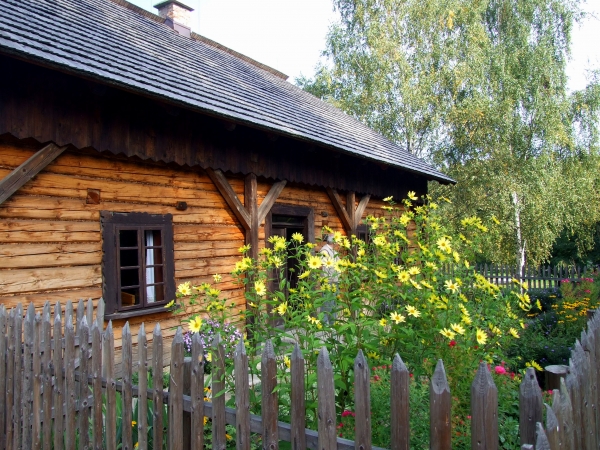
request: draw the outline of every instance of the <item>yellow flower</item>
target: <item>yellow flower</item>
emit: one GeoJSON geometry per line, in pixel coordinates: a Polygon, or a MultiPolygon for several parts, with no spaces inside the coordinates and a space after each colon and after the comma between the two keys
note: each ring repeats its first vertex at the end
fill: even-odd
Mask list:
{"type": "Polygon", "coordinates": [[[455,333],[452,331],[448,329],[445,328],[441,330],[440,333],[441,334],[449,339],[453,339],[455,337],[455,333]]]}
{"type": "Polygon", "coordinates": [[[136,424],[137,426],[137,423],[134,419],[131,423],[131,424],[133,428],[136,424]]]}
{"type": "Polygon", "coordinates": [[[398,277],[399,281],[404,283],[410,280],[410,274],[406,271],[401,271],[398,273],[398,277]]]}
{"type": "Polygon", "coordinates": [[[209,417],[205,416],[204,417],[203,423],[205,427],[208,422],[208,418],[209,417]]]}
{"type": "MultiPolygon", "coordinates": [[[[406,227],[411,221],[411,219],[410,215],[409,215],[405,213],[404,215],[403,213],[399,219],[400,224],[406,227]]],[[[401,237],[403,236],[398,236],[401,237]]]]}
{"type": "Polygon", "coordinates": [[[542,306],[540,300],[538,300],[540,299],[536,300],[536,306],[540,311],[542,310],[542,306]]]}
{"type": "Polygon", "coordinates": [[[393,197],[394,196],[390,196],[383,199],[384,202],[388,202],[392,201],[393,197]]]}
{"type": "Polygon", "coordinates": [[[277,240],[274,244],[274,250],[277,251],[281,251],[286,249],[286,245],[285,240],[277,240]]]}
{"type": "Polygon", "coordinates": [[[226,440],[232,440],[232,436],[226,433],[226,440]]]}
{"type": "Polygon", "coordinates": [[[178,286],[178,291],[181,295],[186,296],[191,295],[192,291],[191,290],[190,282],[185,282],[187,283],[183,283],[178,286]]]}
{"type": "Polygon", "coordinates": [[[298,279],[303,279],[307,278],[310,274],[311,273],[309,269],[308,271],[303,272],[302,274],[298,276],[298,279]]]}
{"type": "Polygon", "coordinates": [[[457,264],[458,263],[460,262],[460,257],[458,252],[456,251],[453,252],[453,257],[457,264]]]}
{"type": "Polygon", "coordinates": [[[248,305],[254,308],[258,307],[257,306],[255,303],[251,302],[247,303],[250,304],[248,305]]]}
{"type": "Polygon", "coordinates": [[[378,277],[382,279],[383,279],[387,278],[387,274],[381,272],[376,270],[374,270],[374,272],[377,276],[378,277]]]}
{"type": "Polygon", "coordinates": [[[377,352],[372,351],[367,353],[367,357],[373,359],[379,359],[379,354],[378,356],[377,352]]]}
{"type": "Polygon", "coordinates": [[[500,224],[500,221],[494,216],[491,217],[491,218],[494,223],[498,225],[500,224]]]}
{"type": "Polygon", "coordinates": [[[487,334],[482,330],[478,328],[476,331],[476,338],[477,342],[481,345],[484,345],[487,341],[487,334]]]}
{"type": "Polygon", "coordinates": [[[409,199],[414,201],[418,199],[415,192],[413,191],[408,191],[407,196],[409,199]]]}
{"type": "Polygon", "coordinates": [[[172,300],[166,304],[165,307],[166,309],[167,307],[167,309],[172,307],[173,305],[174,307],[175,300],[172,300]]]}
{"type": "Polygon", "coordinates": [[[286,313],[288,305],[287,306],[287,302],[283,302],[276,308],[277,312],[282,316],[286,313]]]}
{"type": "Polygon", "coordinates": [[[217,289],[212,288],[208,290],[208,295],[215,297],[217,297],[220,293],[221,291],[217,289]]]}
{"type": "Polygon", "coordinates": [[[515,338],[519,338],[519,335],[516,329],[511,327],[509,330],[509,333],[515,338]]]}
{"type": "Polygon", "coordinates": [[[318,327],[320,324],[320,320],[310,316],[308,318],[309,322],[310,322],[318,327]]]}
{"type": "Polygon", "coordinates": [[[377,236],[373,239],[373,243],[377,246],[380,247],[386,245],[387,243],[386,238],[383,236],[377,236]]]}
{"type": "Polygon", "coordinates": [[[387,324],[387,320],[384,318],[383,318],[379,320],[379,324],[383,327],[385,327],[387,324]]]}
{"type": "Polygon", "coordinates": [[[307,263],[309,268],[312,269],[318,269],[321,267],[322,263],[321,258],[317,256],[309,256],[307,263]]]}
{"type": "Polygon", "coordinates": [[[438,267],[433,263],[428,261],[428,262],[425,263],[425,266],[433,270],[434,271],[438,270],[438,267]]]}
{"type": "Polygon", "coordinates": [[[259,280],[255,282],[255,290],[258,296],[264,296],[266,293],[266,287],[263,281],[259,280]]]}
{"type": "Polygon", "coordinates": [[[458,292],[459,286],[451,280],[446,280],[444,284],[445,284],[446,289],[451,291],[454,293],[458,292]]]}
{"type": "Polygon", "coordinates": [[[200,328],[202,328],[202,319],[200,316],[196,316],[191,320],[189,322],[190,331],[193,333],[197,333],[200,332],[200,328]]]}
{"type": "Polygon", "coordinates": [[[439,239],[438,238],[437,244],[438,248],[442,251],[448,253],[452,252],[451,245],[451,244],[448,238],[444,237],[443,237],[439,239]]]}
{"type": "Polygon", "coordinates": [[[292,234],[292,239],[298,242],[298,243],[302,243],[304,239],[304,237],[301,233],[297,232],[292,234]]]}
{"type": "Polygon", "coordinates": [[[221,281],[222,280],[222,276],[219,274],[214,274],[213,277],[214,281],[217,283],[221,281]]]}
{"type": "Polygon", "coordinates": [[[357,253],[358,256],[364,256],[365,254],[365,250],[366,249],[362,248],[358,250],[357,253]]]}
{"type": "Polygon", "coordinates": [[[405,321],[405,316],[402,315],[397,313],[398,312],[392,312],[390,316],[390,319],[393,321],[397,324],[398,324],[405,321]]]}
{"type": "Polygon", "coordinates": [[[248,245],[244,245],[238,249],[238,252],[243,254],[244,253],[248,252],[250,250],[251,246],[250,244],[246,244],[248,245]]]}
{"type": "Polygon", "coordinates": [[[289,357],[288,356],[284,356],[284,363],[287,368],[290,368],[291,366],[291,361],[289,357]]]}
{"type": "Polygon", "coordinates": [[[410,315],[414,317],[419,317],[421,314],[414,306],[408,305],[407,304],[406,308],[408,315],[410,315]]]}
{"type": "Polygon", "coordinates": [[[463,328],[460,324],[454,323],[453,322],[450,326],[452,330],[461,335],[463,335],[465,331],[464,326],[463,328]]]}
{"type": "Polygon", "coordinates": [[[420,273],[420,269],[418,267],[414,266],[410,268],[409,267],[408,273],[411,275],[416,275],[420,273]]]}
{"type": "Polygon", "coordinates": [[[213,361],[212,360],[212,354],[210,353],[209,352],[206,356],[206,360],[209,362],[213,361]]]}
{"type": "Polygon", "coordinates": [[[409,281],[415,289],[420,290],[422,289],[421,285],[415,282],[414,280],[410,279],[409,281]]]}
{"type": "Polygon", "coordinates": [[[544,369],[535,361],[533,360],[529,362],[526,362],[526,367],[532,367],[536,370],[541,372],[544,369]]]}
{"type": "Polygon", "coordinates": [[[420,282],[422,286],[433,290],[433,286],[424,280],[423,280],[420,282]]]}

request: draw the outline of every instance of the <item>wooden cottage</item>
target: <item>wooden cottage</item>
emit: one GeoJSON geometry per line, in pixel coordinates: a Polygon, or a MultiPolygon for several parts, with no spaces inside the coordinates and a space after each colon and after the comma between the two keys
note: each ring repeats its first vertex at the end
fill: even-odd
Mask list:
{"type": "Polygon", "coordinates": [[[271,234],[287,235],[298,230],[314,242],[323,224],[346,233],[355,233],[362,217],[380,211],[383,196],[403,197],[410,190],[425,194],[428,181],[451,182],[449,178],[349,116],[287,82],[285,75],[192,32],[186,22],[190,8],[175,0],[158,5],[160,15],[151,14],[123,0],[0,0],[0,303],[9,308],[19,302],[50,302],[105,297],[106,317],[118,325],[129,319],[133,333],[143,320],[149,330],[159,320],[167,337],[179,321],[163,308],[175,295],[175,285],[186,280],[196,284],[211,281],[214,274],[223,274],[222,292],[241,309],[245,308],[244,291],[228,275],[239,257],[238,248],[248,242],[256,252],[271,234]]]}

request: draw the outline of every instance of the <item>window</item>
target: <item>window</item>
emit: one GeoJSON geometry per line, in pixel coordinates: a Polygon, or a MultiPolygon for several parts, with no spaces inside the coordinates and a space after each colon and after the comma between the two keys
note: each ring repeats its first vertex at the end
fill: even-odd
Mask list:
{"type": "Polygon", "coordinates": [[[172,215],[152,215],[145,213],[118,213],[102,211],[101,216],[103,243],[103,296],[106,303],[106,316],[117,318],[155,312],[175,297],[174,264],[172,215]]]}

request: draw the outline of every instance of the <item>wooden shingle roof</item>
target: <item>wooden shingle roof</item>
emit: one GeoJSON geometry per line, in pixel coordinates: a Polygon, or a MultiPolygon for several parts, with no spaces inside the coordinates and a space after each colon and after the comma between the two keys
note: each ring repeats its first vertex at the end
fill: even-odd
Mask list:
{"type": "Polygon", "coordinates": [[[0,0],[0,52],[114,85],[121,88],[174,102],[185,107],[254,127],[263,129],[420,174],[428,179],[448,183],[451,179],[425,162],[331,105],[316,98],[271,72],[211,45],[208,41],[186,38],[165,25],[110,0],[0,0]]]}

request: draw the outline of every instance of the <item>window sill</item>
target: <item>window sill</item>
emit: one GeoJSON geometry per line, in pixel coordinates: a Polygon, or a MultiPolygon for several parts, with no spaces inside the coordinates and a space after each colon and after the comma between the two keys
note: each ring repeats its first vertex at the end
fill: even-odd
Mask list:
{"type": "Polygon", "coordinates": [[[165,312],[163,313],[171,312],[181,305],[175,304],[169,308],[167,308],[163,305],[155,307],[134,310],[121,312],[117,312],[110,314],[105,314],[104,321],[126,319],[133,317],[143,316],[165,312]]]}

